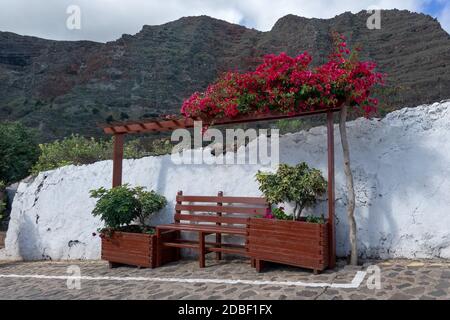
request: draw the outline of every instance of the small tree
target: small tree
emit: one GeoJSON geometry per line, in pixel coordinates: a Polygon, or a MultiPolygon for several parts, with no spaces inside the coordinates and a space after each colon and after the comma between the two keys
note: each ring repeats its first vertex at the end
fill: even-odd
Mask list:
{"type": "Polygon", "coordinates": [[[92,214],[99,217],[105,224],[104,232],[108,231],[129,230],[132,223],[137,220],[139,223],[140,232],[147,233],[152,230],[146,223],[147,218],[165,207],[167,202],[165,197],[153,191],[147,192],[141,187],[130,188],[128,184],[108,190],[102,187],[96,190],[90,190],[91,198],[97,198],[98,200],[92,214]]]}
{"type": "Polygon", "coordinates": [[[141,205],[141,209],[138,215],[138,219],[141,225],[145,226],[146,219],[162,209],[167,205],[167,201],[165,197],[156,193],[155,191],[146,192],[140,187],[135,188],[137,195],[137,197],[141,205]]]}
{"type": "Polygon", "coordinates": [[[318,169],[311,168],[305,163],[301,163],[295,166],[291,166],[284,164],[280,165],[276,173],[265,173],[260,171],[256,174],[256,178],[260,185],[259,188],[270,204],[278,204],[284,202],[294,202],[295,206],[293,216],[293,220],[298,220],[305,208],[315,204],[319,196],[325,193],[327,187],[327,183],[318,169]]]}

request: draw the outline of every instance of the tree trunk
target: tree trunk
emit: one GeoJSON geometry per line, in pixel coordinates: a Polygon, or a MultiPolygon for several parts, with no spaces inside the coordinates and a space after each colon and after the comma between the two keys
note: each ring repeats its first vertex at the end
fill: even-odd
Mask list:
{"type": "Polygon", "coordinates": [[[349,226],[349,235],[351,247],[351,252],[350,265],[358,265],[357,234],[356,222],[354,214],[355,208],[355,197],[354,184],[353,177],[350,164],[350,154],[346,128],[346,123],[348,110],[348,106],[344,105],[340,113],[340,133],[343,152],[344,168],[346,179],[347,195],[348,201],[347,210],[347,214],[349,226]]]}
{"type": "Polygon", "coordinates": [[[296,201],[294,210],[293,215],[293,221],[296,221],[297,219],[297,212],[298,208],[298,204],[296,201]]]}
{"type": "Polygon", "coordinates": [[[297,201],[294,209],[293,220],[296,221],[300,219],[302,213],[304,208],[305,208],[301,203],[297,203],[297,201]]]}

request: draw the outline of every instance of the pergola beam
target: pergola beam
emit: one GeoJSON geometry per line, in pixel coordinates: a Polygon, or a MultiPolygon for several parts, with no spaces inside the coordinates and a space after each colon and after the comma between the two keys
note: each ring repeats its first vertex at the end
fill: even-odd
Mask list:
{"type": "MultiPolygon", "coordinates": [[[[158,132],[166,132],[182,128],[187,129],[193,127],[196,120],[201,121],[200,119],[184,118],[177,119],[158,121],[146,121],[122,123],[115,123],[101,126],[106,134],[127,133],[131,134],[135,133],[158,132]]],[[[216,126],[243,123],[247,123],[263,121],[269,121],[306,116],[323,114],[331,112],[336,112],[340,110],[340,108],[327,109],[307,110],[289,114],[283,113],[259,114],[240,116],[230,119],[218,119],[212,124],[216,126]]],[[[207,121],[202,121],[206,125],[210,125],[211,123],[207,121]]]]}

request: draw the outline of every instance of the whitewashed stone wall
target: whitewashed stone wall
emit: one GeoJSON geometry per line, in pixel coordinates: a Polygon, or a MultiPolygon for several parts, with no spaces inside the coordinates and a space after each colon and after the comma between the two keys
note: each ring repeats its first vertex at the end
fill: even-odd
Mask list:
{"type": "MultiPolygon", "coordinates": [[[[422,258],[435,257],[450,258],[450,147],[450,101],[397,111],[380,120],[359,119],[348,124],[348,128],[357,194],[357,219],[360,254],[365,257],[389,257],[422,258]]],[[[71,166],[44,173],[32,180],[22,182],[15,197],[5,248],[0,254],[0,259],[100,259],[100,239],[92,234],[102,225],[99,220],[90,215],[96,201],[89,198],[89,189],[111,186],[112,161],[104,161],[92,165],[76,167],[71,166]]],[[[213,166],[203,165],[175,166],[169,156],[124,161],[124,182],[153,189],[165,195],[171,204],[153,219],[154,224],[172,222],[173,204],[177,190],[184,190],[185,194],[214,195],[221,190],[227,195],[253,196],[260,195],[254,177],[259,167],[250,165],[240,166],[213,166]]],[[[280,162],[294,164],[303,161],[323,170],[326,177],[326,130],[323,126],[281,137],[280,162]]],[[[347,227],[345,207],[346,201],[339,134],[336,129],[337,253],[342,256],[348,253],[347,227]]],[[[327,212],[324,203],[317,207],[316,212],[327,212]]]]}

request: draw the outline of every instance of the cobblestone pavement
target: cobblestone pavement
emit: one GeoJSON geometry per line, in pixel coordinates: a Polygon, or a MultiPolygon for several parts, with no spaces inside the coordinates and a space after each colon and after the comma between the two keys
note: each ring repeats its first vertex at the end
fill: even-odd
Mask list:
{"type": "Polygon", "coordinates": [[[191,299],[319,299],[450,299],[450,262],[438,260],[417,261],[397,260],[378,262],[366,262],[364,266],[358,267],[345,266],[341,263],[335,270],[316,275],[309,271],[297,268],[269,265],[264,273],[258,274],[245,260],[220,261],[208,260],[206,269],[199,269],[196,261],[183,260],[154,270],[125,267],[109,269],[107,263],[99,261],[93,262],[0,262],[0,299],[174,299],[178,300],[191,299]],[[358,288],[343,288],[343,284],[350,284],[358,271],[367,271],[368,266],[378,266],[381,271],[381,289],[368,289],[367,282],[374,274],[368,271],[358,288]],[[80,267],[82,279],[80,289],[68,289],[67,283],[68,269],[72,264],[80,267]],[[284,284],[288,281],[305,282],[312,286],[291,285],[284,284]],[[249,280],[239,283],[227,283],[229,280],[249,280]],[[190,279],[197,279],[195,283],[186,283],[190,279]],[[36,277],[17,277],[31,274],[36,277]],[[203,278],[218,282],[204,282],[203,278]],[[271,281],[268,283],[258,283],[253,281],[271,281]],[[338,288],[328,286],[338,284],[338,288]],[[45,275],[49,278],[39,278],[45,275]]]}

